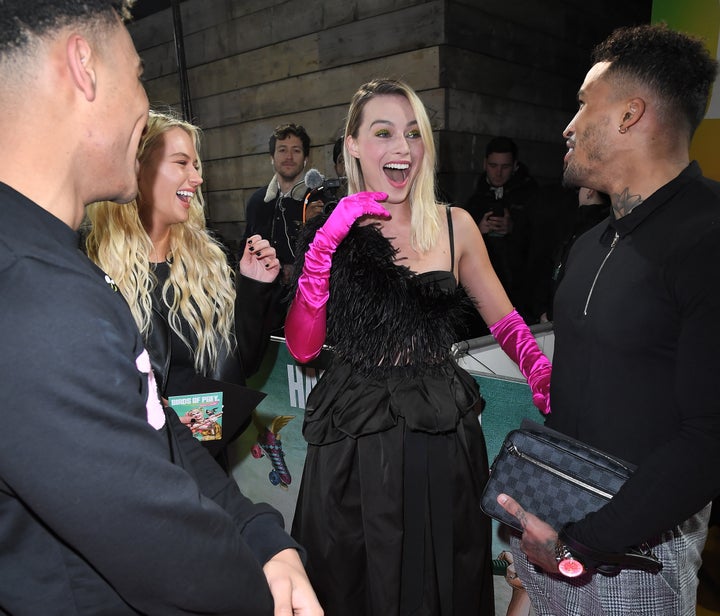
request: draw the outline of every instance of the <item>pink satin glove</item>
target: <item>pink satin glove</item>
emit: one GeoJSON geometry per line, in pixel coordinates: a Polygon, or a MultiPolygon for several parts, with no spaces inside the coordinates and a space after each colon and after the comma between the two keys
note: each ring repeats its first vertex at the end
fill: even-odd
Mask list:
{"type": "Polygon", "coordinates": [[[533,394],[533,404],[544,414],[551,413],[550,402],[550,383],[552,366],[549,360],[542,352],[529,328],[517,311],[513,310],[488,328],[503,350],[518,366],[522,374],[527,380],[533,394]]]}
{"type": "Polygon", "coordinates": [[[337,247],[347,235],[357,219],[363,216],[390,218],[390,213],[377,202],[387,199],[386,193],[360,192],[341,199],[325,223],[317,232],[306,253],[302,272],[298,280],[297,290],[285,321],[285,332],[287,348],[296,360],[302,363],[310,361],[320,353],[326,334],[326,311],[325,306],[329,297],[329,281],[332,257],[337,247]]]}

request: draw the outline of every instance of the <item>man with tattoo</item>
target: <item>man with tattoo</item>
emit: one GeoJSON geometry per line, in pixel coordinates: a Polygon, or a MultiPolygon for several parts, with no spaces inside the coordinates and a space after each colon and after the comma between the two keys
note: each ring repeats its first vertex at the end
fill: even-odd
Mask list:
{"type": "Polygon", "coordinates": [[[579,110],[563,133],[567,141],[564,177],[567,184],[590,187],[611,195],[613,216],[576,240],[555,299],[555,354],[548,426],[637,465],[635,474],[609,503],[596,512],[561,529],[549,526],[507,494],[497,500],[521,521],[524,533],[512,540],[514,563],[539,616],[659,614],[678,616],[695,615],[697,576],[712,499],[720,493],[720,400],[716,385],[720,367],[720,184],[704,178],[697,163],[689,160],[690,141],[704,113],[718,66],[700,41],[662,26],[646,25],[618,30],[593,51],[593,63],[579,91],[579,110]],[[654,573],[642,568],[644,546],[660,561],[663,570],[654,573]]]}

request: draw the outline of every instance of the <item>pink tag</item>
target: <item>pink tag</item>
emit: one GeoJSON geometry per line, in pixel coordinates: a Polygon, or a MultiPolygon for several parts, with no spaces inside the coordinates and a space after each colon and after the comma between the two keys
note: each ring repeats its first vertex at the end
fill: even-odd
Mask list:
{"type": "Polygon", "coordinates": [[[139,371],[148,375],[148,397],[146,402],[147,416],[148,421],[155,429],[159,429],[163,427],[165,423],[165,416],[158,396],[155,378],[151,366],[149,355],[145,349],[136,359],[136,366],[139,371]]]}

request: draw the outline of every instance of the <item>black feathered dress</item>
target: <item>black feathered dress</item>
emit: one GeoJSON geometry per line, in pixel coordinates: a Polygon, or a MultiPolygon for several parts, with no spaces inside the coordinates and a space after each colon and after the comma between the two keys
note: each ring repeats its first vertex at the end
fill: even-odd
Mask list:
{"type": "MultiPolygon", "coordinates": [[[[465,615],[482,616],[495,613],[492,582],[490,522],[478,506],[488,470],[486,449],[478,417],[482,401],[475,379],[457,366],[450,355],[455,326],[465,307],[452,270],[416,274],[396,262],[396,251],[375,225],[354,226],[333,257],[327,313],[327,340],[334,350],[333,362],[308,396],[303,431],[308,450],[291,534],[308,550],[307,571],[327,616],[465,615]]],[[[310,220],[301,239],[297,272],[301,272],[305,249],[325,217],[310,220]]]]}

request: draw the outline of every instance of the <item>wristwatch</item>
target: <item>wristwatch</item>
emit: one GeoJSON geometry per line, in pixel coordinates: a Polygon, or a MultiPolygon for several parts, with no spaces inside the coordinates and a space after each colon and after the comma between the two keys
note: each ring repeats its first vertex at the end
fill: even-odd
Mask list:
{"type": "Polygon", "coordinates": [[[578,560],[574,556],[566,545],[558,539],[555,546],[555,556],[559,571],[563,576],[571,578],[577,577],[581,575],[585,572],[585,566],[578,560]]]}

